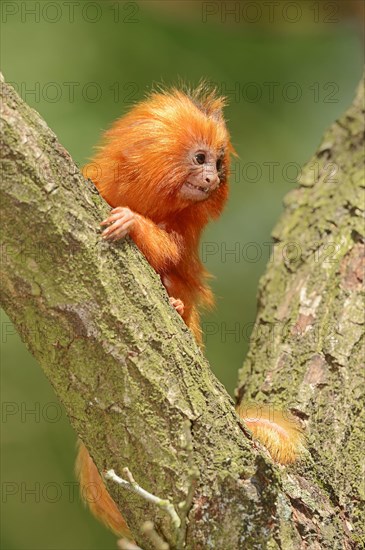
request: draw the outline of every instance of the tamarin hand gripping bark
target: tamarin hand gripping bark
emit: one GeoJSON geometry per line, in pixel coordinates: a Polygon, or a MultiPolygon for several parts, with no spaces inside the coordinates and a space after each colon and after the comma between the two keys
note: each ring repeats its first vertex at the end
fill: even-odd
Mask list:
{"type": "MultiPolygon", "coordinates": [[[[96,167],[96,174],[93,180],[101,195],[112,207],[110,215],[100,224],[105,228],[102,234],[103,239],[114,241],[129,235],[161,278],[173,306],[193,333],[200,345],[202,341],[198,307],[213,305],[213,296],[206,282],[207,274],[199,258],[198,249],[201,233],[208,221],[219,217],[227,199],[230,156],[234,152],[223,116],[224,99],[202,85],[195,90],[185,92],[175,89],[152,94],[115,123],[105,134],[103,143],[90,166],[96,167]]],[[[237,411],[248,427],[268,449],[275,460],[286,463],[296,460],[301,434],[297,425],[277,415],[273,422],[266,408],[258,415],[240,407],[237,411]]],[[[89,504],[92,512],[117,534],[128,535],[128,528],[116,505],[108,493],[96,467],[82,442],[79,448],[77,467],[81,488],[94,487],[98,498],[89,504]]],[[[83,174],[91,176],[86,166],[83,174]]]]}

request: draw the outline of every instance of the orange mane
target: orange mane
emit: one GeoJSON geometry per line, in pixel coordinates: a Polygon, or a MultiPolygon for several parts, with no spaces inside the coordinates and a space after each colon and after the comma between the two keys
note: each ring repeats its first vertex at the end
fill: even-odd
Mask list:
{"type": "Polygon", "coordinates": [[[177,195],[177,191],[188,176],[185,159],[193,144],[203,144],[225,152],[223,163],[227,175],[229,167],[229,155],[233,151],[222,114],[224,99],[200,85],[197,90],[187,93],[175,89],[153,93],[145,100],[133,107],[129,112],[114,123],[104,136],[104,140],[91,164],[85,167],[84,175],[92,179],[102,195],[111,206],[126,206],[158,223],[184,210],[188,221],[191,209],[195,229],[200,228],[206,224],[210,218],[217,218],[222,210],[228,194],[227,185],[221,185],[220,189],[208,200],[200,204],[189,204],[177,195]]]}

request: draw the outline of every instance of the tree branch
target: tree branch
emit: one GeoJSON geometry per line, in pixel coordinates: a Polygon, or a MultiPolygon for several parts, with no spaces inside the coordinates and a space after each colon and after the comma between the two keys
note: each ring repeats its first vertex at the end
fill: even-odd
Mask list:
{"type": "MultiPolygon", "coordinates": [[[[190,422],[194,466],[200,473],[190,511],[186,540],[186,548],[203,548],[209,539],[215,547],[239,548],[255,540],[266,542],[274,537],[271,516],[279,490],[274,468],[263,460],[256,462],[249,441],[240,428],[229,396],[214,376],[187,328],[171,307],[159,279],[133,244],[128,240],[115,245],[102,242],[97,228],[109,209],[93,187],[87,184],[68,154],[36,112],[23,103],[11,87],[2,84],[2,167],[1,200],[3,215],[2,305],[30,350],[38,360],[64,405],[73,427],[85,443],[100,471],[113,468],[118,473],[128,466],[141,486],[152,493],[165,495],[179,511],[178,504],[186,499],[191,485],[191,468],[185,432],[186,420],[190,422]]],[[[139,545],[146,549],[153,547],[141,528],[146,519],[153,521],[156,530],[175,548],[178,537],[168,515],[138,496],[119,489],[115,483],[108,482],[109,490],[120,507],[139,545]]]]}

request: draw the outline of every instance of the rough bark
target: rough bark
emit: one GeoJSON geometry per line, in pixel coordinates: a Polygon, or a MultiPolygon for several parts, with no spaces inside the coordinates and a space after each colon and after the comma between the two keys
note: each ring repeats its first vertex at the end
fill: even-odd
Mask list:
{"type": "MultiPolygon", "coordinates": [[[[356,502],[352,500],[347,507],[332,497],[330,459],[317,461],[322,445],[311,431],[310,453],[297,468],[276,467],[264,451],[253,446],[248,433],[239,425],[230,398],[211,372],[209,366],[178,315],[170,307],[159,279],[130,240],[117,244],[102,243],[97,228],[108,208],[91,185],[87,185],[72,160],[37,113],[25,105],[10,86],[2,84],[2,166],[1,199],[3,218],[2,305],[44,370],[65,407],[74,428],[83,439],[100,470],[113,467],[118,474],[127,465],[142,488],[171,500],[183,519],[183,528],[176,532],[168,515],[144,500],[108,482],[108,486],[126,518],[138,543],[146,550],[155,546],[141,528],[146,519],[152,520],[158,533],[168,541],[171,547],[230,549],[273,548],[329,548],[356,547],[348,518],[355,518],[356,502]],[[178,509],[193,482],[194,492],[185,528],[185,512],[178,509]],[[198,480],[192,482],[192,465],[199,471],[198,480]]],[[[275,365],[276,356],[267,346],[265,363],[259,343],[255,341],[245,370],[254,370],[257,381],[250,380],[246,395],[272,394],[291,399],[306,419],[319,385],[311,389],[319,368],[315,359],[308,381],[299,383],[305,356],[292,367],[291,394],[284,392],[288,382],[272,375],[263,387],[266,369],[275,365]],[[257,356],[255,371],[252,363],[254,351],[257,356]],[[307,401],[298,399],[307,392],[307,401]]],[[[354,388],[359,350],[354,345],[349,318],[344,317],[341,326],[342,344],[340,356],[322,335],[314,356],[324,359],[327,388],[334,406],[340,402],[344,386],[354,388]],[[352,355],[350,372],[344,352],[352,355]]],[[[268,311],[275,315],[274,301],[283,302],[287,275],[298,273],[301,263],[286,262],[286,268],[277,259],[265,288],[268,311]]],[[[340,289],[332,278],[330,305],[341,292],[354,297],[350,307],[357,315],[354,326],[360,326],[356,306],[358,282],[355,267],[355,251],[344,256],[340,289]]],[[[329,150],[338,151],[345,165],[353,166],[345,147],[355,147],[354,156],[358,155],[359,104],[355,103],[342,131],[329,150]]],[[[360,246],[360,227],[354,229],[356,194],[351,192],[352,203],[341,202],[338,189],[334,201],[347,212],[344,242],[341,248],[360,246]]],[[[340,460],[349,473],[341,471],[342,490],[356,491],[353,483],[356,467],[355,436],[340,460]]],[[[312,247],[312,235],[302,240],[304,260],[312,247]]],[[[285,320],[292,310],[290,292],[281,313],[285,320]]],[[[287,335],[282,333],[272,345],[273,350],[286,345],[287,335]]],[[[316,420],[319,430],[325,411],[316,404],[316,420]]],[[[327,278],[317,280],[323,298],[327,278]]],[[[319,183],[308,189],[310,202],[319,183]]],[[[355,407],[350,415],[357,422],[355,407]]],[[[289,231],[282,224],[281,235],[289,231]]],[[[261,307],[258,323],[266,308],[261,307]]],[[[340,419],[347,419],[347,410],[340,419]]],[[[327,315],[325,328],[331,320],[327,315]]]]}
{"type": "Polygon", "coordinates": [[[331,528],[332,518],[322,497],[326,498],[352,539],[360,546],[365,544],[365,483],[364,476],[365,420],[364,277],[365,237],[364,214],[364,89],[361,83],[354,104],[326,133],[316,154],[304,168],[297,188],[285,198],[285,211],[273,232],[274,246],[271,261],[259,287],[259,309],[248,356],[239,375],[238,397],[243,400],[268,401],[274,405],[282,404],[290,407],[305,423],[311,462],[299,466],[295,473],[282,479],[289,497],[299,505],[298,525],[310,540],[318,540],[318,532],[326,533],[331,528]],[[320,487],[322,498],[317,498],[320,487]]]}

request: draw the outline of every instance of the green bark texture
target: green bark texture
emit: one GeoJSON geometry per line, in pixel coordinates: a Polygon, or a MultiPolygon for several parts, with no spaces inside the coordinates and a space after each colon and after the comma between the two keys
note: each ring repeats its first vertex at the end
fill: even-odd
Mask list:
{"type": "Polygon", "coordinates": [[[306,425],[307,443],[310,459],[302,462],[295,472],[283,477],[283,485],[289,498],[297,503],[300,522],[307,541],[312,541],[309,548],[326,547],[325,541],[334,525],[333,510],[355,546],[365,547],[365,452],[365,432],[364,265],[365,252],[364,245],[365,228],[364,219],[364,88],[361,82],[353,105],[326,133],[316,154],[304,168],[297,188],[285,198],[285,212],[272,233],[275,243],[270,263],[260,283],[258,297],[258,313],[248,356],[240,373],[237,394],[239,400],[269,403],[289,407],[306,425]],[[328,502],[333,508],[332,513],[327,509],[328,502]],[[320,543],[319,533],[324,537],[320,543]]]}
{"type": "Polygon", "coordinates": [[[329,199],[327,182],[305,181],[288,202],[286,218],[276,232],[282,243],[295,235],[303,247],[299,262],[275,260],[261,288],[261,302],[258,324],[266,325],[280,313],[282,320],[294,319],[294,329],[279,333],[269,345],[256,330],[240,393],[252,398],[273,396],[277,401],[289,401],[305,421],[315,412],[308,454],[297,467],[286,468],[274,465],[266,451],[253,444],[247,430],[238,422],[231,399],[213,374],[187,328],[169,304],[160,280],[130,240],[114,244],[101,242],[98,226],[109,208],[93,187],[84,180],[71,158],[38,114],[24,103],[10,86],[3,82],[1,115],[2,171],[1,188],[2,226],[2,305],[45,372],[63,404],[77,434],[82,438],[100,471],[113,467],[119,476],[127,465],[139,485],[152,493],[172,501],[182,520],[182,528],[176,532],[169,515],[139,497],[108,482],[108,487],[131,528],[137,543],[146,550],[157,547],[141,527],[147,519],[153,521],[156,532],[168,542],[170,548],[233,550],[240,549],[355,548],[358,535],[360,478],[359,468],[359,343],[361,326],[359,306],[358,253],[361,231],[357,222],[359,174],[359,98],[341,123],[328,133],[329,146],[319,152],[321,164],[329,151],[341,160],[341,180],[329,199]],[[328,229],[341,245],[341,267],[323,268],[312,287],[308,285],[318,264],[303,270],[313,250],[313,238],[326,244],[328,229]],[[316,316],[325,305],[325,312],[321,314],[320,335],[313,353],[304,319],[297,314],[316,316]],[[317,307],[311,303],[315,291],[323,299],[317,307]],[[305,287],[303,305],[295,293],[305,287]],[[334,485],[333,467],[342,465],[334,485]],[[191,505],[179,508],[191,492],[191,505]],[[331,330],[340,345],[334,345],[329,335],[331,330]],[[329,212],[329,221],[318,212],[329,212]],[[303,347],[308,339],[307,356],[303,347]]]}

